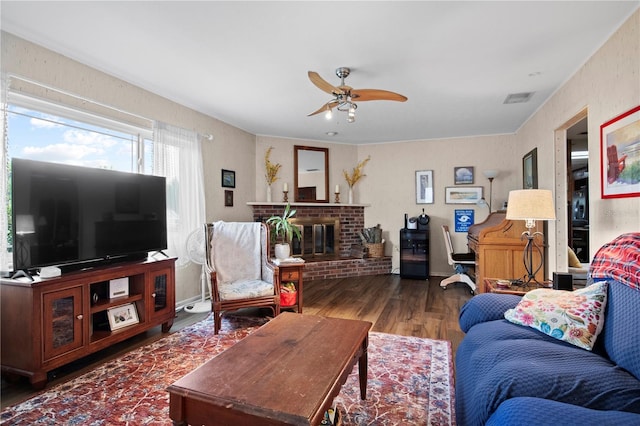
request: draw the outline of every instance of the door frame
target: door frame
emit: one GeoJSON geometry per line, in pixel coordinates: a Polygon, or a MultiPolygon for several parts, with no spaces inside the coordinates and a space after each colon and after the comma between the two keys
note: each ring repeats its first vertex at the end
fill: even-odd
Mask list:
{"type": "MultiPolygon", "coordinates": [[[[555,222],[555,265],[549,265],[551,271],[565,272],[568,271],[568,219],[566,214],[568,198],[568,182],[567,157],[569,154],[567,148],[567,129],[588,117],[588,107],[585,107],[554,131],[555,174],[554,172],[555,200],[555,206],[565,206],[562,210],[565,214],[560,215],[555,222]]],[[[587,139],[588,146],[591,146],[588,134],[587,139]]]]}

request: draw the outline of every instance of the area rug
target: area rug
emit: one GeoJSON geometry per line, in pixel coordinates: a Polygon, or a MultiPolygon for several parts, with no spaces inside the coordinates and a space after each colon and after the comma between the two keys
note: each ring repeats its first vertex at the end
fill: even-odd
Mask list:
{"type": "MultiPolygon", "coordinates": [[[[258,328],[265,321],[257,318],[226,315],[223,319],[223,327],[219,335],[214,335],[212,317],[106,363],[83,375],[45,391],[23,402],[7,408],[0,415],[1,424],[12,425],[37,424],[46,425],[172,425],[169,415],[169,396],[166,389],[173,382],[231,346],[258,328]]],[[[453,380],[450,342],[372,332],[369,339],[369,359],[367,401],[360,400],[357,365],[333,403],[342,413],[344,425],[455,425],[453,380]]]]}

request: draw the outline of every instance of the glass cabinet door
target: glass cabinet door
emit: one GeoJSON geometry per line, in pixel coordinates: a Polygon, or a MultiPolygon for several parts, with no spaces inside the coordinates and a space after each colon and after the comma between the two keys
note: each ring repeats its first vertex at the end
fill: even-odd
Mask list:
{"type": "Polygon", "coordinates": [[[174,293],[169,290],[172,288],[174,279],[173,270],[170,268],[165,268],[150,272],[150,294],[151,296],[149,313],[153,319],[156,316],[165,316],[168,312],[176,310],[175,309],[174,293]]]}
{"type": "Polygon", "coordinates": [[[76,287],[43,294],[43,327],[44,349],[44,361],[82,347],[84,343],[83,340],[82,325],[84,320],[84,316],[82,310],[82,287],[76,287]]]}

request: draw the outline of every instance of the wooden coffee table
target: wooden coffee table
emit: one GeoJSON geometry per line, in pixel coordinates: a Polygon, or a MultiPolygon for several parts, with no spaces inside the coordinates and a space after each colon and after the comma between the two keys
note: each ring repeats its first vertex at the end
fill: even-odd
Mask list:
{"type": "Polygon", "coordinates": [[[233,346],[169,386],[170,400],[170,417],[176,425],[192,424],[218,425],[318,425],[357,362],[359,363],[359,381],[361,398],[366,400],[368,333],[372,324],[364,321],[322,317],[284,312],[233,346]]]}

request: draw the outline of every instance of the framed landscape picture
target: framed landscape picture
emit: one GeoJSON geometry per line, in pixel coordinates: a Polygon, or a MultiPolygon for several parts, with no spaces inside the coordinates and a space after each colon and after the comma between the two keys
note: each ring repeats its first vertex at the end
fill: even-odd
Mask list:
{"type": "Polygon", "coordinates": [[[221,179],[222,183],[222,187],[233,188],[235,188],[235,173],[234,171],[222,169],[222,173],[221,179]]]}
{"type": "Polygon", "coordinates": [[[474,184],[474,167],[467,166],[465,167],[454,167],[454,184],[457,185],[474,184]]]}
{"type": "Polygon", "coordinates": [[[476,204],[483,196],[483,187],[445,187],[445,204],[476,204]]]}
{"type": "Polygon", "coordinates": [[[600,130],[601,194],[602,199],[608,198],[640,197],[640,105],[630,110],[601,125],[600,130]]]}

